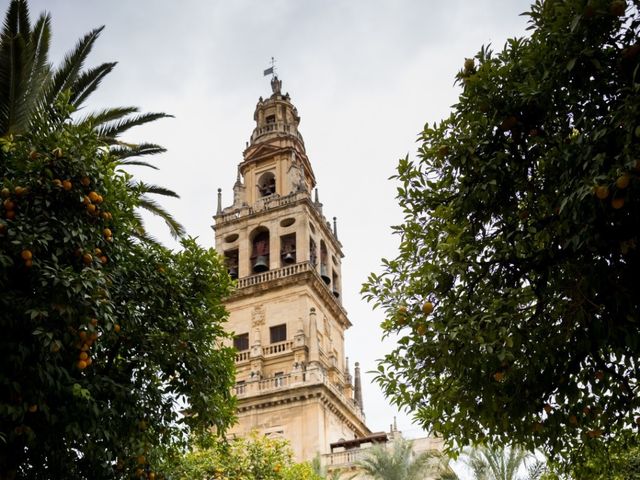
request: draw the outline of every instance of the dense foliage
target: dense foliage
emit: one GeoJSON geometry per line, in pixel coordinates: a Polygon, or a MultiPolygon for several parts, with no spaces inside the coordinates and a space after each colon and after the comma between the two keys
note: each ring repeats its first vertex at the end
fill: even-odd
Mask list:
{"type": "Polygon", "coordinates": [[[365,451],[363,457],[357,464],[358,468],[369,478],[376,480],[420,480],[426,477],[438,480],[457,480],[457,476],[448,466],[448,460],[437,451],[427,451],[416,455],[413,450],[413,445],[411,441],[400,438],[389,444],[374,445],[365,451]]]}
{"type": "MultiPolygon", "coordinates": [[[[145,239],[135,208],[144,206],[148,185],[137,183],[119,169],[130,156],[144,153],[137,145],[117,146],[118,124],[124,129],[142,121],[102,123],[98,120],[73,121],[78,99],[73,87],[89,80],[72,67],[58,95],[49,94],[58,77],[47,62],[32,62],[42,52],[47,33],[45,16],[31,30],[23,1],[12,1],[0,46],[0,314],[0,478],[79,478],[157,478],[158,455],[184,447],[190,435],[212,429],[222,435],[233,416],[233,350],[220,345],[226,313],[220,300],[229,293],[231,281],[215,252],[198,247],[193,240],[184,240],[182,251],[175,253],[145,239]],[[43,87],[30,111],[23,103],[32,101],[25,83],[43,87]],[[46,69],[36,76],[35,63],[46,69]]],[[[61,70],[74,63],[79,70],[81,58],[67,59],[61,70]]]]}
{"type": "Polygon", "coordinates": [[[404,210],[405,222],[394,229],[402,237],[398,258],[384,261],[384,273],[372,274],[364,288],[364,296],[386,310],[385,332],[399,334],[399,347],[380,362],[378,380],[392,401],[413,411],[423,426],[443,436],[450,447],[487,442],[495,445],[517,443],[578,465],[583,454],[590,457],[613,443],[621,445],[637,436],[640,420],[640,335],[640,175],[640,56],[638,3],[621,0],[537,0],[529,12],[531,37],[510,40],[498,54],[485,47],[472,59],[467,59],[457,78],[463,90],[449,118],[423,130],[418,160],[401,159],[397,170],[398,200],[404,210]]]}
{"type": "Polygon", "coordinates": [[[270,438],[255,432],[243,438],[236,438],[226,443],[221,443],[206,437],[199,447],[183,455],[174,456],[167,464],[166,469],[175,480],[207,480],[211,479],[232,480],[322,480],[322,477],[315,472],[310,463],[295,463],[288,442],[282,439],[270,438]]]}

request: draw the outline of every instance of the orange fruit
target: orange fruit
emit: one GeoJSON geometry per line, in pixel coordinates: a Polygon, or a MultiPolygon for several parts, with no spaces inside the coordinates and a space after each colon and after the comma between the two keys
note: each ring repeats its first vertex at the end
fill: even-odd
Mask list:
{"type": "Polygon", "coordinates": [[[8,198],[10,195],[10,189],[5,187],[0,190],[0,194],[2,197],[3,198],[8,198]]]}
{"type": "Polygon", "coordinates": [[[65,191],[70,191],[72,188],[72,182],[69,180],[65,180],[62,182],[62,186],[65,191]]]}
{"type": "Polygon", "coordinates": [[[55,187],[62,188],[63,185],[61,180],[59,179],[55,179],[51,181],[53,183],[55,187]]]}
{"type": "Polygon", "coordinates": [[[22,196],[28,192],[27,188],[16,186],[14,190],[16,195],[18,196],[22,196]]]}
{"type": "Polygon", "coordinates": [[[121,328],[119,324],[115,324],[113,328],[113,329],[115,333],[119,333],[121,330],[121,328]]]}
{"type": "Polygon", "coordinates": [[[423,313],[424,313],[427,315],[431,314],[433,312],[434,308],[434,306],[432,302],[431,302],[428,301],[423,304],[422,309],[423,313]]]}
{"type": "Polygon", "coordinates": [[[0,223],[0,235],[6,233],[8,226],[7,228],[7,224],[3,223],[0,223]]]}
{"type": "Polygon", "coordinates": [[[77,368],[81,370],[85,369],[87,366],[87,362],[84,360],[79,360],[76,365],[77,365],[77,368]]]}
{"type": "Polygon", "coordinates": [[[29,268],[32,267],[33,263],[33,261],[31,260],[26,260],[25,263],[25,267],[29,268]]]}
{"type": "Polygon", "coordinates": [[[51,352],[55,353],[59,351],[60,349],[60,347],[58,343],[53,343],[50,348],[51,352]]]}
{"type": "Polygon", "coordinates": [[[83,196],[82,203],[86,206],[88,206],[91,202],[90,198],[87,196],[83,196]]]}
{"type": "Polygon", "coordinates": [[[15,219],[16,215],[15,211],[14,210],[10,210],[5,213],[5,218],[11,220],[15,219]]]}
{"type": "Polygon", "coordinates": [[[80,182],[83,186],[87,187],[90,185],[91,181],[89,177],[85,176],[80,180],[80,182]]]}
{"type": "Polygon", "coordinates": [[[91,191],[88,195],[88,196],[91,201],[92,202],[96,202],[99,196],[95,191],[91,191]]]}
{"type": "Polygon", "coordinates": [[[97,197],[96,203],[101,204],[103,201],[103,199],[102,195],[98,195],[98,199],[97,197]]]}
{"type": "Polygon", "coordinates": [[[545,404],[544,407],[543,407],[546,413],[549,414],[551,413],[553,409],[551,405],[547,404],[545,404]]]}
{"type": "Polygon", "coordinates": [[[493,375],[494,380],[498,382],[502,382],[503,381],[505,376],[504,372],[500,371],[496,372],[493,375]]]}
{"type": "Polygon", "coordinates": [[[619,209],[623,207],[625,202],[624,198],[615,198],[611,200],[611,205],[613,209],[619,209]]]}
{"type": "Polygon", "coordinates": [[[95,214],[97,209],[96,205],[91,204],[87,204],[89,205],[86,205],[87,212],[91,214],[95,214]]]}
{"type": "Polygon", "coordinates": [[[87,337],[87,332],[85,330],[81,330],[78,334],[79,338],[83,340],[85,340],[87,337]]]}
{"type": "Polygon", "coordinates": [[[109,238],[107,237],[112,237],[112,232],[109,228],[105,228],[103,231],[103,233],[104,237],[109,238]]]}
{"type": "Polygon", "coordinates": [[[89,350],[90,346],[86,343],[83,343],[80,348],[80,350],[85,352],[89,350]]]}
{"type": "Polygon", "coordinates": [[[21,256],[23,260],[28,261],[26,260],[31,260],[33,256],[31,251],[27,249],[26,249],[21,252],[21,256]]]}
{"type": "Polygon", "coordinates": [[[417,326],[416,330],[419,335],[425,335],[427,331],[427,326],[423,324],[421,324],[417,326]]]}
{"type": "Polygon", "coordinates": [[[35,413],[38,409],[38,406],[35,404],[33,404],[28,407],[28,411],[31,413],[35,413]]]}
{"type": "Polygon", "coordinates": [[[576,416],[574,415],[570,415],[568,419],[570,425],[576,426],[578,424],[578,420],[576,416]]]}
{"type": "Polygon", "coordinates": [[[151,472],[153,471],[149,472],[148,477],[149,480],[155,480],[156,476],[155,472],[151,472]]]}
{"type": "Polygon", "coordinates": [[[6,210],[9,211],[13,210],[15,207],[15,203],[10,199],[8,198],[4,200],[3,205],[6,210]]]}
{"type": "Polygon", "coordinates": [[[58,147],[53,150],[52,153],[56,158],[58,158],[62,157],[63,153],[62,149],[58,147]]]}
{"type": "Polygon", "coordinates": [[[598,198],[602,200],[606,199],[609,195],[609,188],[606,186],[602,185],[595,188],[595,193],[597,197],[598,198]]]}
{"type": "Polygon", "coordinates": [[[139,455],[137,458],[137,463],[140,464],[144,464],[146,463],[146,459],[144,455],[139,455]]]}
{"type": "Polygon", "coordinates": [[[627,188],[630,182],[630,176],[626,174],[624,174],[617,178],[616,183],[616,187],[619,189],[623,189],[627,188]]]}
{"type": "Polygon", "coordinates": [[[100,262],[104,265],[108,262],[108,258],[105,256],[103,255],[99,257],[100,262]]]}
{"type": "Polygon", "coordinates": [[[108,212],[102,212],[101,215],[102,217],[105,221],[110,219],[110,215],[112,215],[108,212]]]}
{"type": "Polygon", "coordinates": [[[79,359],[81,360],[85,360],[86,361],[88,357],[88,354],[85,352],[81,352],[79,355],[79,359]]]}
{"type": "Polygon", "coordinates": [[[93,326],[97,326],[98,322],[98,319],[96,318],[92,318],[90,322],[93,326]]]}
{"type": "Polygon", "coordinates": [[[83,254],[82,259],[86,266],[92,263],[93,259],[92,255],[88,253],[84,253],[86,254],[83,254]]]}
{"type": "Polygon", "coordinates": [[[88,365],[89,367],[92,363],[92,361],[91,357],[88,357],[86,360],[87,367],[88,365]]]}

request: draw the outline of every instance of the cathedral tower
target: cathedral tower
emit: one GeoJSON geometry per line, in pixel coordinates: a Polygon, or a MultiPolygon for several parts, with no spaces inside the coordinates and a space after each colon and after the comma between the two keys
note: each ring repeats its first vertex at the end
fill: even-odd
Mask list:
{"type": "Polygon", "coordinates": [[[273,94],[267,99],[259,99],[254,115],[256,125],[238,168],[237,180],[233,188],[233,205],[222,209],[220,189],[215,224],[216,249],[223,255],[229,272],[238,282],[237,288],[225,304],[230,314],[228,328],[234,332],[237,375],[238,423],[229,433],[243,435],[255,429],[265,434],[283,437],[290,440],[297,460],[310,460],[318,453],[329,453],[331,443],[371,435],[365,423],[359,384],[354,387],[345,357],[344,332],[351,324],[341,303],[341,271],[342,247],[337,237],[335,218],[333,225],[324,217],[317,195],[312,196],[316,181],[298,126],[300,117],[288,94],[281,93],[282,83],[275,75],[271,82],[273,94]]]}

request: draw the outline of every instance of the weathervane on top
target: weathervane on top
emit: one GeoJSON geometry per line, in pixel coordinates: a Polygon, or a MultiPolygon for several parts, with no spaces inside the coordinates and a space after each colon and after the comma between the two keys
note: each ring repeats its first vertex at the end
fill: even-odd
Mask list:
{"type": "Polygon", "coordinates": [[[274,57],[271,57],[271,66],[263,71],[263,76],[272,75],[271,83],[273,94],[280,94],[281,92],[282,81],[278,79],[276,71],[275,61],[274,57]]]}

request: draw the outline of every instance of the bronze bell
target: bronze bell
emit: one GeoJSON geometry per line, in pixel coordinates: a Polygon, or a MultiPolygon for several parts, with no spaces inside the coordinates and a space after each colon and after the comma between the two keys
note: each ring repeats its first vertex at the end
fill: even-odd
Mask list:
{"type": "Polygon", "coordinates": [[[261,255],[257,257],[253,265],[253,270],[256,274],[257,273],[263,272],[269,270],[268,257],[264,255],[261,255]]]}
{"type": "Polygon", "coordinates": [[[228,269],[228,273],[233,280],[234,278],[234,280],[238,278],[238,271],[237,266],[230,266],[228,269]]]}
{"type": "Polygon", "coordinates": [[[295,261],[295,257],[291,252],[287,252],[287,253],[283,255],[283,262],[289,264],[294,263],[295,261]]]}
{"type": "Polygon", "coordinates": [[[331,280],[329,276],[328,275],[327,268],[325,265],[321,265],[321,277],[324,282],[328,285],[330,284],[331,280]]]}

